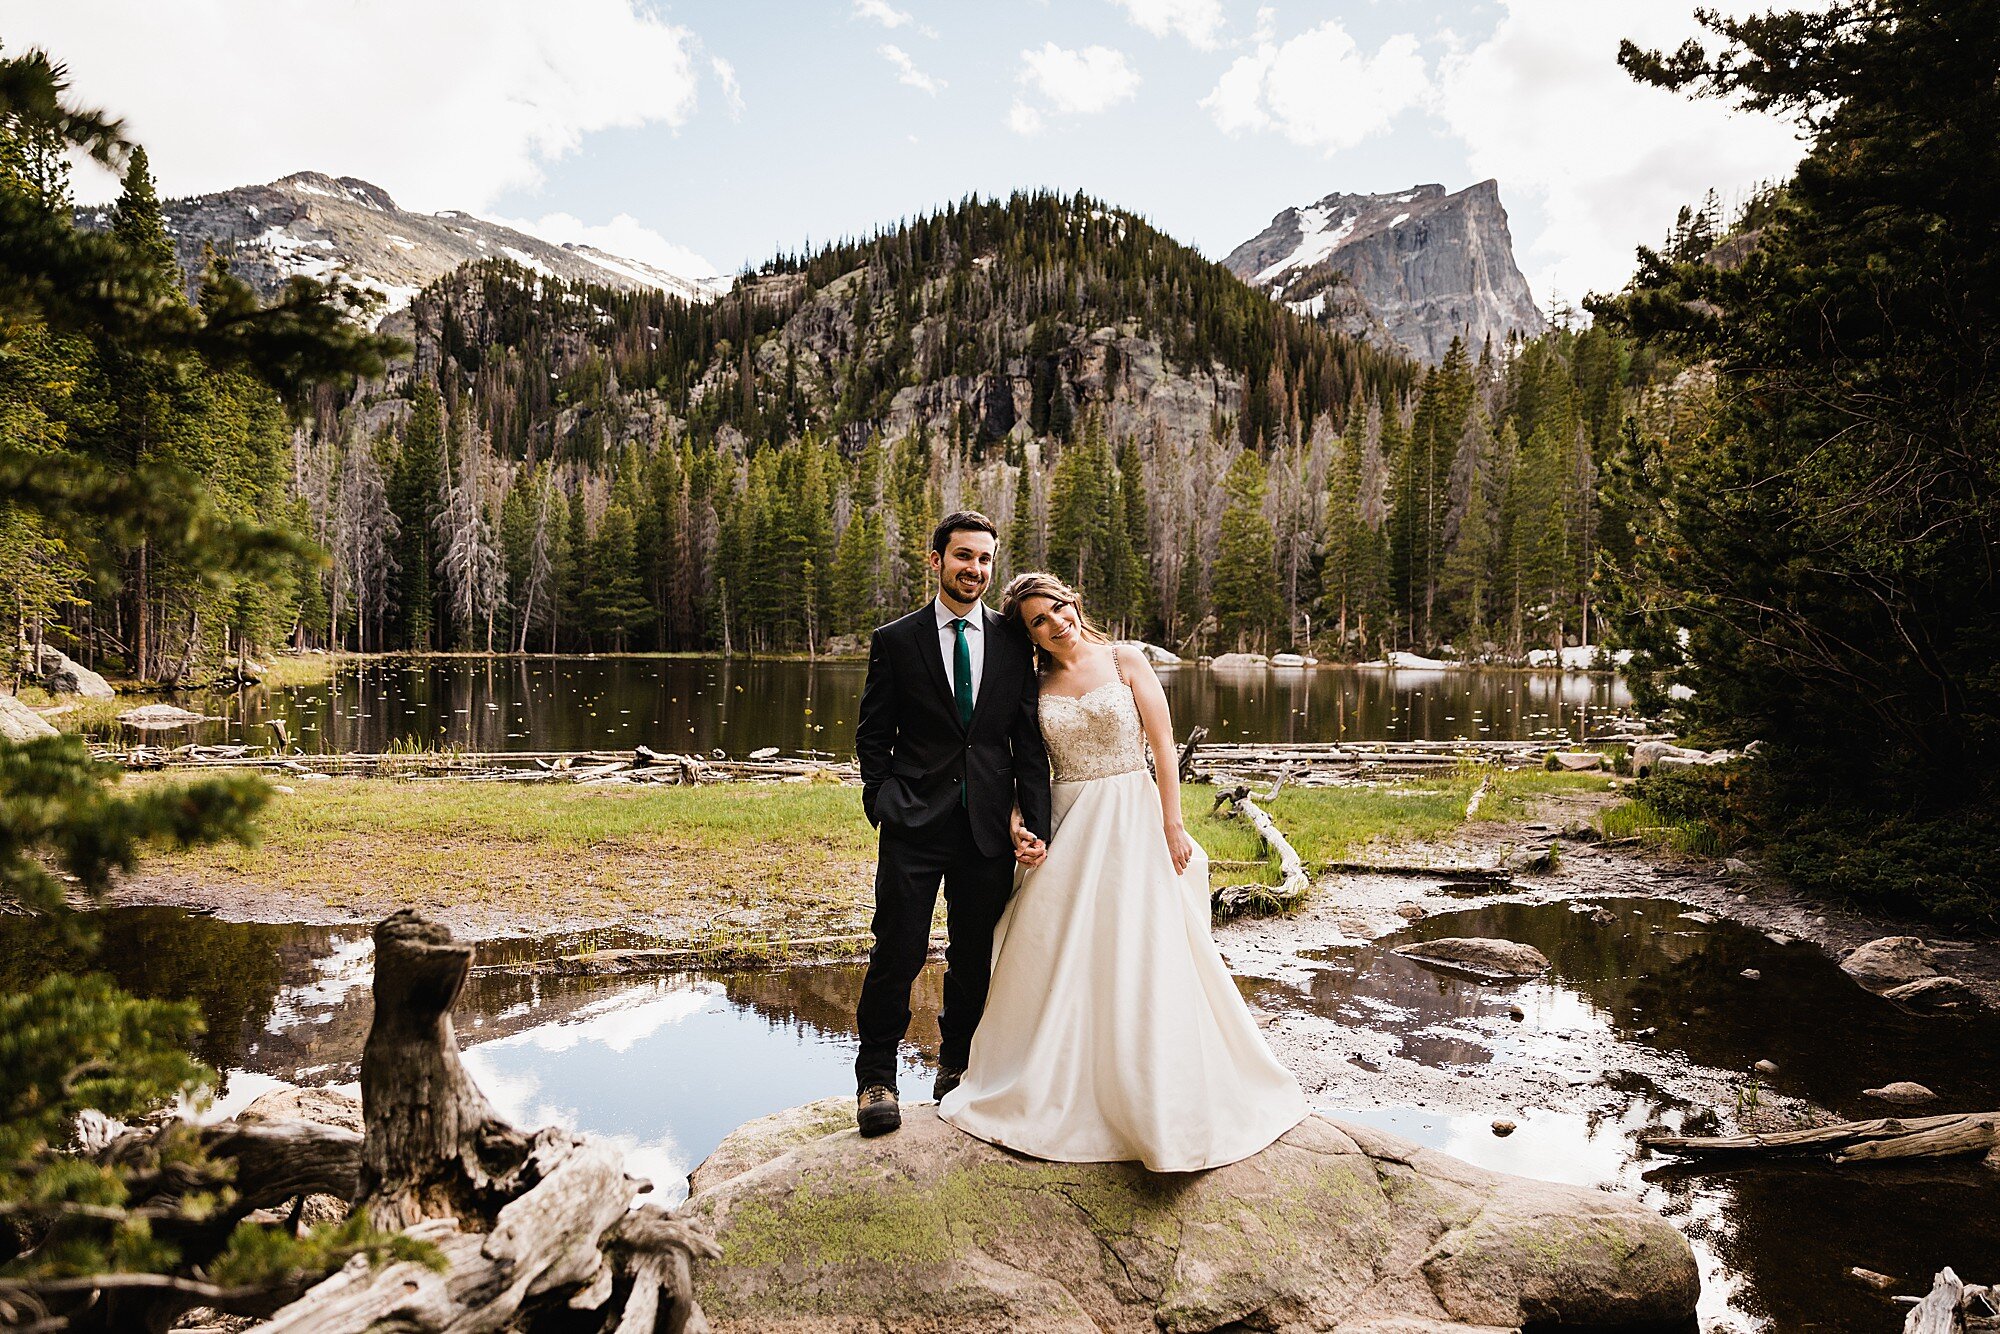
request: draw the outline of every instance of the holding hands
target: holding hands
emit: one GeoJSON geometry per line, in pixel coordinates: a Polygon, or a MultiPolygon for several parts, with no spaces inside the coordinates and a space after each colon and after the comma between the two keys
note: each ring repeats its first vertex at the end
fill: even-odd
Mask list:
{"type": "Polygon", "coordinates": [[[1029,868],[1038,867],[1047,856],[1047,843],[1025,827],[1018,807],[1010,815],[1010,833],[1013,843],[1015,859],[1019,865],[1029,868]]]}

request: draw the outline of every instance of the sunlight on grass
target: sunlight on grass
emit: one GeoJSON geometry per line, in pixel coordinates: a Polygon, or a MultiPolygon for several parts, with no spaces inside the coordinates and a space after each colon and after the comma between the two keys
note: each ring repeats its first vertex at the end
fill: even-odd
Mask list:
{"type": "Polygon", "coordinates": [[[1603,811],[1598,823],[1607,840],[1637,837],[1644,846],[1664,849],[1678,854],[1711,857],[1720,856],[1724,850],[1719,832],[1705,822],[1667,819],[1645,801],[1629,800],[1603,811]]]}

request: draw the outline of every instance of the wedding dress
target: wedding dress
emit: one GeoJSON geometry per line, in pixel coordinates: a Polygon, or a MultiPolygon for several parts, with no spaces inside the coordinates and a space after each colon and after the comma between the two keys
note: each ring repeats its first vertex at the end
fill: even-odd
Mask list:
{"type": "Polygon", "coordinates": [[[1185,1172],[1221,1166],[1256,1153],[1304,1118],[1310,1110],[1297,1084],[1266,1046],[1211,937],[1208,861],[1198,846],[1184,874],[1176,875],[1162,830],[1162,813],[1132,692],[1121,679],[1077,697],[1042,693],[1039,719],[1053,770],[1053,830],[1042,866],[1017,872],[1016,890],[996,929],[991,987],[963,1082],[939,1104],[942,1118],[979,1138],[1037,1158],[1072,1162],[1139,1161],[1156,1172],[1185,1172]]]}

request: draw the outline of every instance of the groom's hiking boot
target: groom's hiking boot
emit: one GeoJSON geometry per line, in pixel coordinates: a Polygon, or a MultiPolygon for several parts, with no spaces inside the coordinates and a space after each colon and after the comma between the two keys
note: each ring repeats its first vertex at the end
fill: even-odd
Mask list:
{"type": "Polygon", "coordinates": [[[870,1085],[860,1091],[857,1101],[857,1123],[861,1137],[875,1137],[898,1130],[901,1123],[900,1109],[896,1090],[884,1085],[870,1085]]]}
{"type": "Polygon", "coordinates": [[[965,1067],[940,1066],[932,1090],[934,1100],[941,1102],[944,1097],[960,1085],[966,1072],[965,1067]]]}

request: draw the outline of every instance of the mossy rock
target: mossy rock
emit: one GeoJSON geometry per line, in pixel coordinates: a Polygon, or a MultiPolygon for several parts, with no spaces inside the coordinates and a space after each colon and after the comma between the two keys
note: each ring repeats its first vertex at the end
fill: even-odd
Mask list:
{"type": "Polygon", "coordinates": [[[699,1296],[717,1333],[852,1334],[862,1331],[1207,1331],[1225,1329],[1420,1333],[1513,1328],[1528,1320],[1620,1325],[1683,1321],[1692,1315],[1699,1280],[1687,1241],[1654,1213],[1626,1197],[1493,1174],[1372,1129],[1312,1116],[1251,1159],[1203,1173],[1153,1174],[1134,1164],[1062,1164],[1026,1158],[973,1139],[938,1119],[930,1104],[907,1107],[900,1132],[866,1141],[850,1128],[815,1134],[835,1104],[830,1100],[746,1126],[694,1174],[702,1187],[686,1208],[711,1223],[724,1255],[697,1268],[699,1296]]]}

